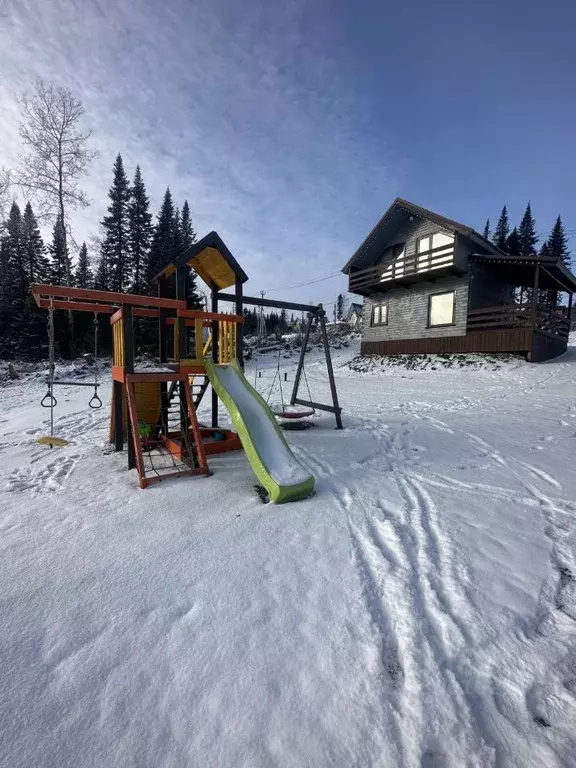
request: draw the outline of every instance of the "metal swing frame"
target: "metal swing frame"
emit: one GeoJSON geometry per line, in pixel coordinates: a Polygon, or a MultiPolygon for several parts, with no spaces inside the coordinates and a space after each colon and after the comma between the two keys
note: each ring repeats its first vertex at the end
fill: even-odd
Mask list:
{"type": "MultiPolygon", "coordinates": [[[[341,414],[342,410],[339,404],[338,397],[326,328],[326,314],[322,304],[311,305],[246,296],[241,291],[235,295],[218,292],[213,292],[212,299],[212,311],[217,311],[219,301],[232,302],[236,303],[236,312],[241,315],[244,304],[254,306],[276,308],[308,313],[306,327],[303,340],[294,384],[290,399],[290,405],[301,405],[314,411],[319,410],[334,414],[337,429],[343,429],[341,414]],[[312,327],[316,320],[319,324],[321,329],[322,343],[329,380],[332,404],[319,403],[312,400],[308,388],[308,400],[298,396],[303,375],[307,383],[304,367],[306,351],[312,327]]],[[[291,417],[282,413],[282,418],[305,418],[301,412],[291,417]]]]}

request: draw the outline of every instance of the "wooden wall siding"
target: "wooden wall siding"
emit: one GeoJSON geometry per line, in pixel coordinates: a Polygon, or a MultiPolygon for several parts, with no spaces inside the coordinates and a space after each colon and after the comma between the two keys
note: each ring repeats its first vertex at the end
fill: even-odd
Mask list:
{"type": "Polygon", "coordinates": [[[533,334],[531,357],[531,362],[541,362],[559,356],[567,351],[567,339],[555,338],[545,333],[542,333],[536,330],[533,334]]]}
{"type": "Polygon", "coordinates": [[[406,339],[423,339],[466,335],[466,326],[468,295],[468,278],[465,276],[441,278],[434,282],[423,282],[401,287],[395,287],[382,294],[376,294],[364,300],[364,309],[362,342],[379,342],[406,339]],[[428,314],[428,300],[430,295],[455,289],[455,322],[453,326],[427,328],[428,314]],[[388,301],[388,326],[371,326],[372,305],[388,301]]]}
{"type": "Polygon", "coordinates": [[[469,307],[471,310],[512,304],[514,301],[514,289],[499,278],[497,270],[491,269],[484,264],[476,263],[470,265],[469,307]]]}
{"type": "Polygon", "coordinates": [[[532,332],[528,329],[519,329],[504,331],[486,331],[472,332],[464,336],[457,336],[441,338],[410,339],[390,341],[367,342],[363,341],[361,345],[361,354],[366,355],[372,354],[393,356],[407,354],[447,354],[493,352],[510,352],[528,354],[532,352],[532,332]]]}

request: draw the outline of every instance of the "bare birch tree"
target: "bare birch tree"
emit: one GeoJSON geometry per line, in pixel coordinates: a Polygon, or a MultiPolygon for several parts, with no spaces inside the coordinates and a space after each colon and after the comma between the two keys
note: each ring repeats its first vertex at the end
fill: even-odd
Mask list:
{"type": "Polygon", "coordinates": [[[9,170],[3,167],[0,167],[0,230],[7,215],[10,194],[11,178],[9,170]]]}
{"type": "MultiPolygon", "coordinates": [[[[73,209],[89,206],[89,200],[79,185],[79,180],[87,173],[90,163],[98,154],[89,147],[92,130],[84,126],[85,108],[69,89],[46,82],[40,78],[36,81],[33,92],[23,92],[18,100],[22,113],[20,136],[25,148],[15,180],[27,196],[35,201],[39,217],[52,220],[60,216],[65,225],[66,235],[70,236],[69,213],[73,209]]],[[[67,276],[67,283],[71,282],[70,269],[67,276]]]]}

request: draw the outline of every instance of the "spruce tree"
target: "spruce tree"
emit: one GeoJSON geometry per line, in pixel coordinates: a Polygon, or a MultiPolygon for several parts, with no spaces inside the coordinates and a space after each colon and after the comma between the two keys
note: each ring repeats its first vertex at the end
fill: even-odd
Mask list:
{"type": "Polygon", "coordinates": [[[546,259],[550,259],[551,257],[550,247],[549,246],[548,241],[545,241],[542,246],[539,254],[541,258],[546,259]]]}
{"type": "MultiPolygon", "coordinates": [[[[182,252],[184,252],[196,242],[197,237],[192,222],[189,205],[187,200],[185,200],[182,208],[180,220],[180,234],[182,252]]],[[[188,306],[192,308],[201,307],[202,303],[198,292],[197,283],[197,276],[192,268],[187,275],[187,296],[188,306]]]]}
{"type": "Polygon", "coordinates": [[[103,220],[104,239],[102,245],[102,253],[106,256],[108,268],[108,279],[111,291],[122,292],[127,292],[132,285],[132,268],[129,245],[129,226],[128,207],[130,196],[130,189],[123,165],[122,156],[118,154],[113,167],[113,182],[108,194],[110,201],[108,208],[108,214],[103,220]]]}
{"type": "Polygon", "coordinates": [[[110,290],[110,275],[108,261],[108,257],[105,251],[104,252],[101,246],[100,256],[94,281],[94,287],[98,290],[104,290],[102,291],[110,290]]]}
{"type": "Polygon", "coordinates": [[[491,219],[487,218],[484,229],[483,234],[483,236],[486,240],[490,240],[491,229],[490,228],[490,220],[491,219]]]}
{"type": "Polygon", "coordinates": [[[0,243],[0,356],[7,360],[14,357],[18,349],[18,336],[19,332],[18,319],[21,314],[22,308],[23,259],[22,246],[22,218],[19,206],[14,202],[11,207],[8,218],[4,224],[2,236],[0,243]]]}
{"type": "Polygon", "coordinates": [[[182,208],[181,217],[181,229],[182,245],[183,249],[187,249],[196,242],[197,236],[193,226],[189,205],[187,200],[185,200],[182,208]]]}
{"type": "Polygon", "coordinates": [[[43,282],[49,278],[49,263],[45,252],[45,248],[32,207],[27,202],[22,219],[22,250],[23,268],[21,272],[21,279],[18,291],[20,295],[17,304],[17,321],[19,330],[17,339],[18,345],[18,356],[34,359],[40,359],[45,352],[46,340],[46,322],[45,311],[39,309],[30,291],[30,283],[43,282]]]}
{"type": "Polygon", "coordinates": [[[25,207],[22,222],[22,242],[27,282],[34,283],[43,282],[47,280],[49,275],[49,263],[46,255],[45,248],[35,215],[31,205],[28,201],[25,207]]]}
{"type": "MultiPolygon", "coordinates": [[[[58,285],[65,285],[70,283],[71,266],[66,241],[66,233],[62,218],[58,214],[53,230],[52,241],[48,249],[51,257],[49,270],[50,278],[50,283],[58,285]]],[[[74,353],[74,345],[72,340],[71,317],[71,312],[66,313],[55,310],[54,315],[55,337],[57,348],[56,353],[69,358],[74,353]]]]}
{"type": "Polygon", "coordinates": [[[148,293],[155,294],[156,290],[153,284],[153,278],[169,263],[174,260],[174,206],[169,187],[165,193],[152,239],[152,243],[146,266],[146,285],[148,293]]]}
{"type": "Polygon", "coordinates": [[[492,242],[499,248],[504,251],[506,251],[508,239],[510,234],[508,214],[506,204],[502,209],[502,210],[495,229],[492,242]]]}
{"type": "Polygon", "coordinates": [[[152,222],[152,216],[149,210],[149,202],[139,166],[137,166],[131,191],[131,196],[128,208],[129,224],[129,238],[130,254],[133,270],[132,292],[139,294],[145,292],[145,269],[148,258],[153,231],[152,222]]]}
{"type": "Polygon", "coordinates": [[[538,241],[534,219],[532,215],[530,202],[528,204],[518,230],[518,247],[519,255],[523,258],[532,258],[536,257],[537,253],[536,245],[538,241]]]}
{"type": "Polygon", "coordinates": [[[567,243],[567,238],[563,224],[559,214],[555,223],[547,243],[549,252],[549,257],[556,261],[560,261],[566,267],[570,268],[570,252],[567,243]]]}
{"type": "Polygon", "coordinates": [[[66,234],[64,225],[59,214],[53,228],[52,241],[48,249],[50,254],[49,275],[50,283],[56,285],[66,285],[68,276],[70,273],[70,261],[68,251],[66,245],[66,234]]]}
{"type": "Polygon", "coordinates": [[[173,221],[173,240],[172,244],[173,252],[173,259],[176,259],[181,253],[183,249],[181,222],[180,210],[176,206],[173,221]]]}
{"type": "Polygon", "coordinates": [[[94,287],[94,279],[90,265],[90,260],[88,254],[86,243],[83,242],[79,252],[78,261],[75,273],[75,284],[77,288],[90,289],[94,287]]]}
{"type": "Polygon", "coordinates": [[[510,256],[519,256],[520,254],[519,236],[517,227],[514,227],[507,238],[504,249],[510,256]]]}
{"type": "Polygon", "coordinates": [[[344,297],[342,294],[338,294],[335,307],[336,311],[336,321],[342,321],[344,314],[344,297]]]}

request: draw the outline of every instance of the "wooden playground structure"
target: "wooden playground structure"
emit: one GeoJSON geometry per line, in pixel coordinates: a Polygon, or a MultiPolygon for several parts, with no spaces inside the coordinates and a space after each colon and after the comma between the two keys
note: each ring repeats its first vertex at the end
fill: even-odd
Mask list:
{"type": "MultiPolygon", "coordinates": [[[[206,363],[208,359],[220,367],[236,361],[243,368],[243,340],[244,304],[282,308],[309,313],[290,403],[333,413],[339,430],[342,424],[326,331],[323,305],[308,305],[243,296],[243,285],[249,279],[216,232],[212,232],[184,252],[155,278],[159,295],[149,296],[37,284],[31,289],[38,306],[49,311],[51,323],[54,310],[94,312],[96,329],[99,314],[108,315],[112,329],[112,399],[109,438],[117,452],[127,448],[129,470],[136,467],[141,488],[170,477],[210,475],[207,456],[243,448],[237,432],[218,426],[218,396],[212,386],[211,425],[199,424],[197,411],[209,387],[206,363]],[[330,385],[332,404],[323,404],[298,396],[309,336],[314,322],[320,325],[330,385]],[[137,366],[135,352],[139,317],[158,321],[157,366],[152,369],[137,366]],[[188,308],[186,282],[192,268],[211,290],[211,312],[188,308]],[[233,303],[234,314],[219,312],[219,302],[233,303]],[[234,293],[223,293],[233,287],[234,293]]],[[[53,433],[54,386],[62,383],[72,387],[75,382],[59,382],[54,377],[53,347],[51,347],[50,372],[45,406],[51,408],[51,436],[43,442],[59,444],[53,433]]]]}

